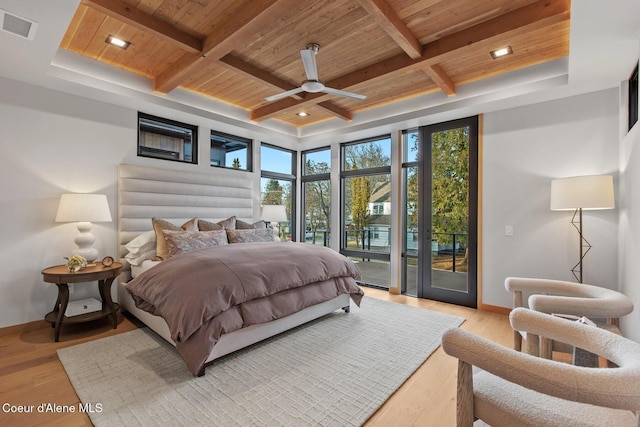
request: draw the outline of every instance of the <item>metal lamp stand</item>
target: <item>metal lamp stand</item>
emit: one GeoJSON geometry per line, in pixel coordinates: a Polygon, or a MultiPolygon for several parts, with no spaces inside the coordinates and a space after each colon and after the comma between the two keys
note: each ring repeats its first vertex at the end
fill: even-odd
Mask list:
{"type": "Polygon", "coordinates": [[[590,243],[586,239],[583,234],[582,225],[582,208],[577,208],[575,211],[571,221],[571,224],[575,227],[579,234],[579,249],[580,257],[578,262],[571,270],[574,276],[579,283],[583,283],[583,260],[585,256],[589,251],[592,247],[590,243]]]}

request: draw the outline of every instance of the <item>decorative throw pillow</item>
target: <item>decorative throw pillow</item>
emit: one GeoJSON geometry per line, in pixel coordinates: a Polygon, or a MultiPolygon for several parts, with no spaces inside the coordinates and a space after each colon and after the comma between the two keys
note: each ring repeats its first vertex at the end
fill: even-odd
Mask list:
{"type": "Polygon", "coordinates": [[[261,220],[256,222],[252,224],[250,224],[244,221],[236,219],[236,224],[235,228],[238,229],[262,229],[267,228],[266,223],[265,221],[261,220]]]}
{"type": "Polygon", "coordinates": [[[231,229],[236,229],[236,220],[235,215],[226,219],[219,221],[215,223],[201,219],[198,220],[198,229],[201,231],[208,231],[221,230],[226,228],[231,229]]]}
{"type": "Polygon", "coordinates": [[[197,225],[198,221],[197,218],[193,218],[185,223],[181,226],[177,226],[165,220],[156,218],[152,218],[152,222],[156,238],[156,256],[163,260],[168,258],[169,256],[167,245],[163,232],[163,230],[186,231],[198,231],[197,225]]]}
{"type": "Polygon", "coordinates": [[[169,257],[199,249],[210,247],[219,246],[228,244],[226,230],[202,231],[188,231],[162,230],[165,237],[168,249],[169,257]]]}
{"type": "MultiPolygon", "coordinates": [[[[152,250],[142,253],[137,254],[130,252],[125,255],[125,259],[132,265],[140,265],[143,261],[148,260],[153,260],[156,256],[156,251],[155,246],[152,250]]],[[[154,241],[155,243],[155,238],[154,241]]]]}
{"type": "Polygon", "coordinates": [[[134,254],[141,254],[156,249],[156,235],[154,230],[150,230],[142,233],[130,241],[125,247],[129,253],[134,254]]]}
{"type": "Polygon", "coordinates": [[[228,229],[226,230],[227,236],[229,243],[238,243],[261,242],[271,242],[275,241],[273,229],[267,228],[263,229],[250,229],[232,230],[228,229]]]}

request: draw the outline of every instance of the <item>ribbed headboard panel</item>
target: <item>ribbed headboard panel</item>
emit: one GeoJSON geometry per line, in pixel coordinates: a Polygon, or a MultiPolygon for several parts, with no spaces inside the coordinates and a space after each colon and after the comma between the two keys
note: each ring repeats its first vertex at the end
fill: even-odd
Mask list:
{"type": "Polygon", "coordinates": [[[122,260],[126,253],[125,245],[139,234],[152,229],[151,217],[158,217],[179,225],[194,217],[200,218],[215,222],[233,216],[250,223],[253,219],[253,180],[250,174],[233,173],[228,176],[180,171],[121,164],[119,168],[118,195],[118,212],[119,255],[122,260]]]}

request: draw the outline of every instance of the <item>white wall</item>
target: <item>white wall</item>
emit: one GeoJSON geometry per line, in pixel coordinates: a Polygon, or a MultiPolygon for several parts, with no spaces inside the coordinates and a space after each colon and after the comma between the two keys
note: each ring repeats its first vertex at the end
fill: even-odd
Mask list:
{"type": "Polygon", "coordinates": [[[620,185],[619,193],[621,202],[619,208],[619,274],[620,290],[634,301],[636,308],[631,314],[621,319],[621,330],[623,335],[640,343],[640,280],[640,122],[636,123],[631,130],[627,133],[628,125],[628,86],[624,83],[621,87],[620,106],[620,150],[619,165],[620,175],[619,179],[620,185]]]}
{"type": "MultiPolygon", "coordinates": [[[[484,115],[483,234],[483,304],[510,307],[512,303],[510,295],[504,290],[504,279],[509,276],[539,277],[575,281],[570,270],[578,260],[579,241],[577,233],[570,223],[571,213],[564,211],[550,211],[550,181],[555,178],[581,175],[612,174],[617,178],[618,162],[618,102],[617,90],[604,91],[491,113],[484,115]],[[506,237],[504,231],[506,224],[514,227],[513,237],[506,237]]],[[[584,282],[601,285],[613,289],[617,289],[617,210],[607,211],[585,211],[583,218],[584,234],[593,247],[584,260],[584,282]]]]}
{"type": "MultiPolygon", "coordinates": [[[[298,140],[264,132],[259,133],[183,112],[132,100],[127,108],[0,78],[0,203],[2,211],[0,257],[0,327],[23,323],[40,319],[53,308],[57,293],[56,285],[42,282],[41,269],[64,263],[63,256],[68,256],[75,247],[73,239],[77,233],[75,224],[54,222],[60,194],[70,192],[86,192],[107,194],[114,223],[95,223],[92,231],[96,238],[95,245],[102,255],[117,255],[117,164],[126,163],[212,173],[236,173],[245,174],[249,172],[216,169],[208,166],[209,130],[214,129],[253,139],[255,159],[259,159],[259,143],[263,141],[291,148],[298,140]],[[137,110],[199,126],[199,165],[194,165],[137,157],[137,110]]],[[[98,295],[96,284],[76,285],[72,300],[98,295]]],[[[255,162],[253,174],[255,178],[254,199],[259,197],[259,163],[255,162]]],[[[115,299],[115,285],[112,289],[115,299]]]]}
{"type": "Polygon", "coordinates": [[[621,202],[619,209],[619,271],[620,291],[632,299],[636,307],[631,314],[621,319],[621,328],[623,335],[636,341],[640,342],[640,284],[640,149],[640,126],[637,122],[632,130],[622,139],[620,153],[620,187],[619,191],[621,202]]]}

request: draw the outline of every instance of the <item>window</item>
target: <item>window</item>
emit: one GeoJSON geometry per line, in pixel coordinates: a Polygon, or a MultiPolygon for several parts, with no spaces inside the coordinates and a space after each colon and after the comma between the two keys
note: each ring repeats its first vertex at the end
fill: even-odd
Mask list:
{"type": "Polygon", "coordinates": [[[302,228],[304,232],[304,240],[301,236],[301,241],[314,244],[329,245],[330,231],[330,209],[331,187],[330,183],[331,161],[331,151],[329,147],[302,152],[303,171],[302,182],[303,211],[302,220],[302,228]]]}
{"type": "Polygon", "coordinates": [[[628,125],[628,129],[630,130],[638,120],[638,112],[639,102],[638,98],[639,94],[638,77],[638,63],[636,66],[629,79],[629,93],[628,97],[629,103],[628,114],[629,112],[628,125]]]}
{"type": "MultiPolygon", "coordinates": [[[[402,131],[402,178],[403,206],[402,216],[403,230],[401,255],[402,259],[402,276],[401,291],[413,296],[417,295],[418,244],[419,246],[418,232],[419,212],[418,208],[419,198],[419,156],[418,129],[402,131]]],[[[437,242],[433,241],[431,245],[431,250],[437,250],[437,242]]]]}
{"type": "Polygon", "coordinates": [[[390,283],[390,213],[391,191],[391,139],[389,135],[343,144],[341,148],[341,198],[342,202],[341,219],[343,232],[341,236],[341,252],[359,264],[363,284],[388,288],[390,283]]]}
{"type": "Polygon", "coordinates": [[[188,163],[197,164],[197,143],[198,127],[171,120],[153,116],[139,112],[138,115],[138,156],[178,161],[188,163]]]}
{"type": "Polygon", "coordinates": [[[252,170],[252,145],[251,140],[211,130],[210,139],[211,143],[210,154],[210,165],[214,167],[222,167],[250,171],[252,170]]]}
{"type": "Polygon", "coordinates": [[[384,209],[384,204],[382,203],[373,203],[372,206],[372,211],[373,215],[383,215],[385,214],[384,209]]]}
{"type": "MultiPolygon", "coordinates": [[[[295,240],[295,224],[293,220],[295,217],[295,199],[296,177],[295,172],[296,168],[295,155],[295,151],[288,150],[263,143],[262,142],[260,155],[261,159],[261,205],[284,205],[287,217],[286,221],[278,221],[278,227],[281,240],[295,240]]],[[[270,218],[262,218],[268,221],[270,218]]]]}

